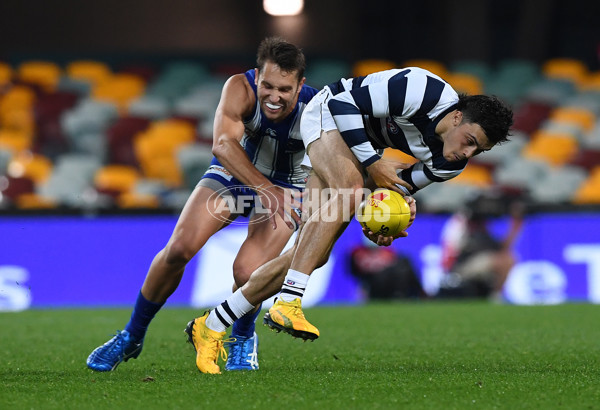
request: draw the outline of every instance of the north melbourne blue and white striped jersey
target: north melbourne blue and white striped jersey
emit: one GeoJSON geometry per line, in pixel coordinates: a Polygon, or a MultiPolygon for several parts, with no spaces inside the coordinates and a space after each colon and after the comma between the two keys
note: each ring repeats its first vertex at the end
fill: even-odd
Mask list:
{"type": "Polygon", "coordinates": [[[446,81],[428,71],[417,67],[410,67],[402,69],[394,69],[371,74],[367,76],[341,80],[328,86],[334,96],[329,100],[328,107],[343,138],[364,167],[370,165],[381,157],[381,149],[392,147],[416,158],[420,161],[400,173],[400,177],[414,187],[412,193],[434,182],[441,182],[457,176],[467,164],[467,160],[448,162],[443,157],[443,142],[435,133],[435,127],[444,116],[455,109],[458,101],[458,95],[446,81]]]}
{"type": "MultiPolygon", "coordinates": [[[[304,157],[305,149],[300,133],[300,121],[301,115],[306,105],[318,91],[312,87],[305,85],[301,89],[297,104],[292,112],[283,121],[275,123],[263,116],[258,99],[252,113],[244,119],[245,133],[241,143],[253,164],[262,174],[271,179],[282,181],[300,187],[304,187],[307,176],[306,172],[300,165],[304,157]]],[[[251,69],[245,73],[246,77],[254,92],[257,96],[257,87],[255,83],[255,70],[251,69]]]]}

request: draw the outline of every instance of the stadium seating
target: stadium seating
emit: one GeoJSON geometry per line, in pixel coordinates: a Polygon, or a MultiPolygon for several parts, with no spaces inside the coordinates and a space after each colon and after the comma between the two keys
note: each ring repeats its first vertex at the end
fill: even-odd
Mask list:
{"type": "Polygon", "coordinates": [[[148,194],[142,194],[131,192],[125,192],[117,197],[117,205],[122,209],[154,208],[158,208],[160,204],[160,200],[157,196],[148,194]]]}
{"type": "Polygon", "coordinates": [[[108,162],[115,164],[122,164],[135,166],[139,166],[133,147],[133,140],[138,134],[147,129],[151,122],[149,119],[126,116],[115,120],[105,133],[108,147],[108,162]]]}
{"type": "Polygon", "coordinates": [[[413,164],[413,163],[417,162],[417,159],[409,155],[404,153],[401,151],[389,148],[384,150],[384,152],[383,157],[389,159],[405,163],[413,164]]]}
{"type": "Polygon", "coordinates": [[[553,106],[554,105],[543,102],[533,101],[524,101],[514,112],[514,120],[513,129],[521,131],[527,134],[530,134],[537,130],[542,122],[547,118],[552,110],[553,106]]]}
{"type": "Polygon", "coordinates": [[[518,156],[498,166],[494,173],[494,178],[497,184],[502,186],[509,187],[527,192],[532,190],[535,186],[550,170],[550,165],[544,161],[538,160],[531,160],[518,156]]]}
{"type": "Polygon", "coordinates": [[[3,86],[10,84],[14,74],[11,66],[5,63],[0,62],[0,85],[3,86]]]}
{"type": "Polygon", "coordinates": [[[366,76],[367,75],[376,72],[390,69],[397,68],[396,63],[392,61],[383,59],[366,59],[364,60],[360,60],[353,64],[352,69],[352,77],[366,76]]]}
{"type": "Polygon", "coordinates": [[[11,87],[4,94],[0,103],[0,112],[3,116],[7,112],[13,110],[31,110],[37,96],[33,89],[24,85],[16,85],[11,87]]]}
{"type": "Polygon", "coordinates": [[[544,76],[551,78],[565,80],[573,83],[578,86],[583,85],[588,74],[588,69],[584,63],[576,59],[560,58],[555,58],[547,61],[543,64],[541,70],[544,76]]]}
{"type": "Polygon", "coordinates": [[[569,203],[579,188],[587,177],[586,171],[578,167],[563,166],[550,169],[537,184],[535,184],[531,190],[531,198],[538,203],[569,203]]]}
{"type": "Polygon", "coordinates": [[[434,60],[426,59],[413,59],[404,61],[401,65],[403,67],[418,67],[423,68],[445,79],[448,75],[448,71],[446,67],[442,62],[434,60]]]}
{"type": "Polygon", "coordinates": [[[594,92],[597,94],[600,90],[600,70],[595,72],[589,73],[587,77],[583,81],[580,85],[580,89],[584,92],[594,92]]]}
{"type": "Polygon", "coordinates": [[[493,182],[493,178],[489,168],[485,166],[472,163],[469,163],[462,173],[456,177],[450,180],[449,183],[454,184],[462,184],[471,185],[480,188],[485,188],[490,186],[493,182]]]}
{"type": "Polygon", "coordinates": [[[21,195],[28,193],[33,193],[35,188],[35,183],[31,178],[23,176],[13,177],[9,175],[1,177],[0,186],[0,192],[2,196],[14,201],[21,195]]]}
{"type": "Polygon", "coordinates": [[[589,172],[597,165],[600,164],[600,150],[588,149],[581,149],[572,159],[569,163],[570,165],[577,166],[584,169],[589,172]]]}
{"type": "Polygon", "coordinates": [[[121,113],[126,113],[130,102],[143,95],[145,87],[143,79],[134,75],[128,74],[116,74],[95,85],[92,91],[92,97],[97,100],[102,101],[107,101],[113,103],[117,106],[121,113]]]}
{"type": "Polygon", "coordinates": [[[572,124],[580,128],[583,133],[589,133],[594,127],[596,119],[596,115],[592,111],[588,109],[569,106],[556,108],[552,111],[549,118],[554,121],[572,124]]]}
{"type": "Polygon", "coordinates": [[[107,64],[99,61],[83,60],[79,60],[77,61],[73,61],[68,64],[66,68],[66,73],[69,78],[89,83],[93,85],[99,84],[109,79],[113,72],[107,64]]]}
{"type": "Polygon", "coordinates": [[[193,143],[191,144],[181,145],[176,152],[178,164],[183,174],[183,178],[185,186],[188,190],[193,190],[197,183],[204,174],[210,164],[213,156],[210,147],[197,143],[193,143]]]}
{"type": "Polygon", "coordinates": [[[94,205],[97,199],[97,193],[93,188],[93,179],[96,172],[102,165],[99,159],[94,156],[69,153],[64,154],[57,158],[53,171],[47,181],[36,188],[36,192],[44,197],[54,201],[59,205],[77,208],[86,208],[94,205]]]}
{"type": "Polygon", "coordinates": [[[481,80],[477,77],[475,75],[462,73],[449,73],[443,78],[449,83],[450,83],[455,90],[460,93],[464,93],[472,95],[477,95],[483,93],[483,84],[481,80]]]}
{"type": "Polygon", "coordinates": [[[26,177],[32,180],[36,186],[40,185],[46,181],[47,181],[52,170],[53,165],[50,159],[40,154],[33,153],[29,151],[21,151],[13,156],[7,167],[7,174],[14,177],[26,177]]]}
{"type": "Polygon", "coordinates": [[[535,133],[528,144],[524,148],[522,152],[525,158],[542,160],[547,162],[551,165],[556,166],[565,164],[571,160],[576,154],[578,149],[578,144],[577,140],[573,135],[545,132],[540,130],[535,133]]]}
{"type": "Polygon", "coordinates": [[[61,68],[55,63],[48,61],[28,61],[23,63],[18,67],[17,74],[18,78],[24,82],[38,85],[47,91],[51,91],[55,90],[61,75],[61,68]]]}
{"type": "Polygon", "coordinates": [[[500,62],[484,86],[484,92],[487,94],[495,95],[512,104],[517,103],[523,96],[531,85],[535,83],[539,77],[538,67],[534,62],[526,60],[505,60],[500,62]]]}
{"type": "Polygon", "coordinates": [[[465,202],[474,197],[480,192],[480,188],[474,185],[466,184],[449,184],[444,183],[440,184],[434,184],[416,193],[415,196],[418,202],[420,210],[431,212],[455,212],[461,209],[465,202]]]}
{"type": "Polygon", "coordinates": [[[27,192],[20,195],[16,198],[14,202],[18,209],[27,210],[44,210],[53,209],[57,208],[57,203],[53,200],[49,198],[42,196],[32,192],[32,193],[27,192]]]}
{"type": "Polygon", "coordinates": [[[130,102],[128,109],[128,115],[135,117],[144,118],[151,120],[160,120],[169,118],[171,114],[171,108],[169,102],[158,97],[148,96],[141,96],[130,102]]]}
{"type": "Polygon", "coordinates": [[[306,69],[305,76],[307,79],[307,84],[318,89],[341,78],[347,78],[351,76],[351,66],[346,61],[331,59],[320,59],[310,63],[306,69]]]}
{"type": "MultiPolygon", "coordinates": [[[[25,209],[80,208],[139,208],[182,207],[212,158],[211,147],[214,115],[227,76],[247,69],[234,62],[209,63],[189,60],[171,60],[160,66],[140,62],[112,65],[100,60],[76,59],[61,65],[56,62],[32,59],[16,65],[0,62],[0,172],[2,195],[0,206],[25,209]],[[128,170],[117,176],[116,169],[128,170]]],[[[319,88],[342,77],[359,76],[386,69],[410,65],[425,67],[448,81],[457,91],[469,94],[493,93],[512,104],[515,115],[511,141],[473,159],[462,174],[447,184],[437,184],[419,193],[420,204],[427,209],[443,212],[457,209],[471,194],[499,187],[527,193],[537,204],[600,204],[597,166],[600,162],[600,72],[592,72],[579,60],[559,58],[537,63],[525,60],[505,59],[493,65],[480,61],[460,60],[448,64],[435,60],[407,60],[398,62],[382,59],[364,59],[354,63],[323,57],[309,63],[306,74],[308,84],[319,88]]],[[[415,159],[396,150],[387,149],[385,158],[412,163],[415,159]]]]}
{"type": "Polygon", "coordinates": [[[134,140],[134,150],[136,158],[145,177],[159,179],[164,181],[169,185],[174,187],[179,186],[183,183],[183,178],[176,157],[177,150],[180,146],[191,143],[195,140],[195,129],[191,124],[185,121],[170,120],[152,123],[148,129],[137,136],[134,140]]]}
{"type": "Polygon", "coordinates": [[[141,176],[137,168],[125,165],[107,165],[96,170],[94,177],[94,184],[96,189],[101,192],[113,195],[117,195],[122,193],[131,191],[141,176]]]}
{"type": "Polygon", "coordinates": [[[31,135],[25,132],[6,129],[0,129],[0,149],[8,149],[13,151],[18,152],[30,149],[32,146],[33,139],[31,135]]]}
{"type": "Polygon", "coordinates": [[[486,164],[487,165],[495,168],[500,165],[506,164],[512,161],[512,160],[521,156],[521,152],[523,148],[529,141],[529,136],[523,132],[513,131],[513,134],[510,138],[509,142],[500,144],[493,149],[480,154],[476,158],[476,163],[486,164]]]}
{"type": "Polygon", "coordinates": [[[474,76],[480,80],[482,84],[486,84],[490,79],[492,75],[492,68],[486,63],[481,61],[473,60],[459,60],[453,62],[450,66],[450,72],[454,74],[466,74],[474,76]]]}
{"type": "Polygon", "coordinates": [[[600,204],[600,166],[595,166],[591,171],[588,178],[584,182],[577,191],[574,196],[573,201],[576,204],[600,204]]]}
{"type": "Polygon", "coordinates": [[[7,173],[8,165],[13,155],[12,150],[7,149],[0,146],[0,175],[6,175],[7,173]]]}

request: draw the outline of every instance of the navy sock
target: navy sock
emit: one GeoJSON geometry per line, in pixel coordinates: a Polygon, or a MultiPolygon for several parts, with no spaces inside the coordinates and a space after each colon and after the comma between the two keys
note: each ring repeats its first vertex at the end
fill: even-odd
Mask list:
{"type": "Polygon", "coordinates": [[[126,326],[125,329],[138,341],[144,338],[149,325],[156,313],[160,310],[164,303],[158,304],[147,300],[140,291],[133,310],[130,320],[126,326]]]}
{"type": "Polygon", "coordinates": [[[252,337],[254,333],[255,329],[255,322],[260,312],[262,304],[261,304],[256,312],[250,312],[241,317],[234,322],[232,329],[232,335],[247,337],[252,337]]]}

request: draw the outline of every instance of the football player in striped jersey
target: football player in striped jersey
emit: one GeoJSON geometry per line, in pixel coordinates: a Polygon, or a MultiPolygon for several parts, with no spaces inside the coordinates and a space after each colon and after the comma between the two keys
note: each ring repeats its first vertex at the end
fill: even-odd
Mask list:
{"type": "MultiPolygon", "coordinates": [[[[480,95],[469,96],[457,94],[447,82],[428,71],[417,67],[389,70],[351,79],[342,79],[325,87],[308,104],[302,116],[301,132],[309,160],[304,164],[312,167],[309,181],[321,191],[329,188],[330,196],[308,216],[292,249],[293,257],[287,273],[279,259],[289,257],[287,253],[267,263],[254,272],[246,284],[210,313],[209,317],[218,317],[223,330],[245,311],[232,311],[232,301],[239,307],[241,301],[251,307],[276,293],[272,289],[274,283],[283,283],[279,297],[263,320],[268,326],[300,338],[313,340],[320,336],[319,330],[304,318],[301,302],[310,274],[327,259],[332,246],[348,224],[362,198],[367,174],[376,186],[393,190],[403,194],[411,206],[412,221],[417,210],[412,194],[432,183],[445,181],[459,175],[470,158],[507,140],[512,121],[512,110],[495,97],[480,95]],[[387,147],[400,150],[418,159],[414,166],[384,159],[381,150],[387,147]]],[[[364,232],[367,237],[379,245],[390,245],[395,238],[364,232]]],[[[406,231],[396,236],[407,236],[406,231]]]]}

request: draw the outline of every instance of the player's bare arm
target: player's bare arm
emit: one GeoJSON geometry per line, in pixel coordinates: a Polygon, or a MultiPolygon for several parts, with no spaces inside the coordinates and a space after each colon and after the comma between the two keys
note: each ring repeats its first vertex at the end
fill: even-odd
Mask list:
{"type": "Polygon", "coordinates": [[[277,226],[274,215],[278,214],[292,230],[294,225],[285,214],[291,214],[297,224],[301,224],[300,217],[291,211],[291,207],[299,207],[300,203],[294,200],[287,191],[280,187],[273,185],[263,174],[259,172],[249,159],[240,142],[244,134],[243,118],[251,112],[256,102],[252,89],[242,73],[231,77],[224,86],[220,101],[215,114],[214,129],[214,139],[212,151],[215,156],[233,176],[246,185],[257,188],[257,193],[264,207],[268,209],[271,215],[271,221],[274,230],[277,226]]]}

